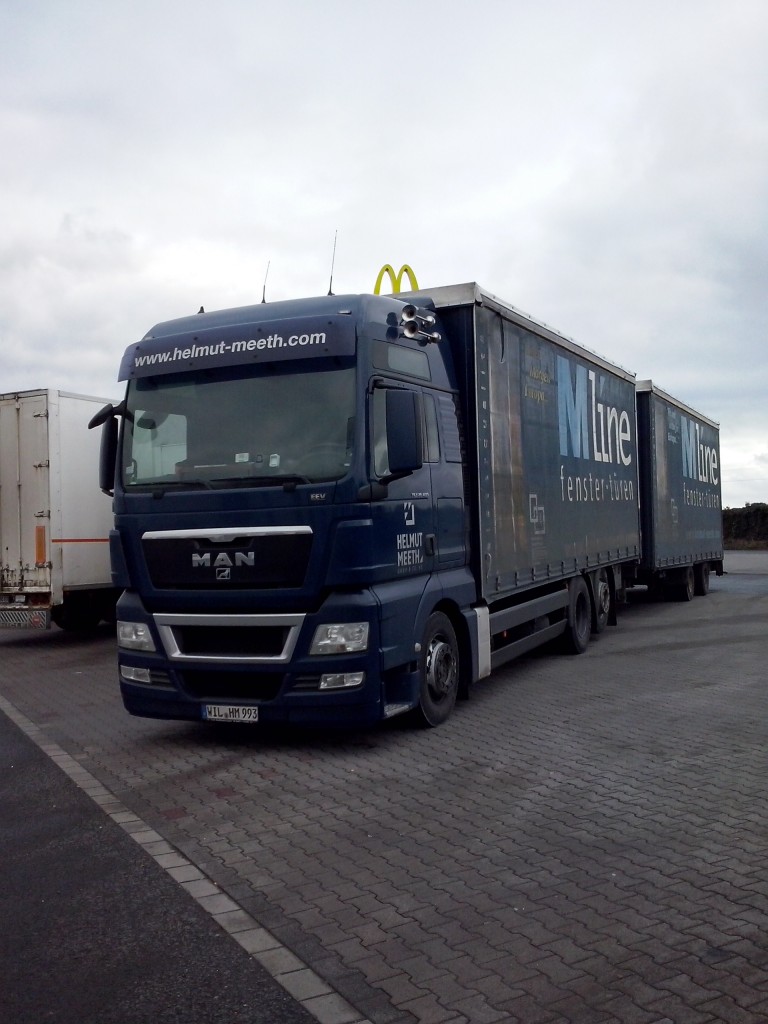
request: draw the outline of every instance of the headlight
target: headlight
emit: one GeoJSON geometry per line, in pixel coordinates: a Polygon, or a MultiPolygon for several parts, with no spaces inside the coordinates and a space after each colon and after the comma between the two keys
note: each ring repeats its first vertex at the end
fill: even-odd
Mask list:
{"type": "Polygon", "coordinates": [[[317,627],[310,648],[310,655],[329,655],[365,651],[368,647],[369,625],[366,621],[358,623],[347,623],[325,624],[317,627]]]}
{"type": "Polygon", "coordinates": [[[144,623],[117,621],[117,634],[118,646],[129,649],[147,651],[155,651],[155,645],[148,625],[144,623]]]}

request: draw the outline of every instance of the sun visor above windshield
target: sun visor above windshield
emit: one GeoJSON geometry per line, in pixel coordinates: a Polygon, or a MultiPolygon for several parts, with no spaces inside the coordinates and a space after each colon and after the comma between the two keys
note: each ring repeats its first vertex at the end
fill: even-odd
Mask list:
{"type": "Polygon", "coordinates": [[[327,315],[302,317],[249,324],[218,324],[196,330],[158,337],[149,334],[137,344],[128,347],[121,363],[119,380],[250,363],[259,364],[316,357],[351,356],[355,350],[355,322],[350,316],[327,315]]]}

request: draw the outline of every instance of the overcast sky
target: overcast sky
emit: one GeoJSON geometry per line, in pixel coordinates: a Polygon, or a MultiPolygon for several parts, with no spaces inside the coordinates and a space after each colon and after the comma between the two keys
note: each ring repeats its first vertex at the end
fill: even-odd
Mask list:
{"type": "Polygon", "coordinates": [[[721,422],[724,505],[768,500],[768,2],[764,0],[473,0],[386,0],[217,0],[0,0],[0,393],[47,386],[117,399],[119,356],[156,322],[198,311],[259,302],[268,263],[267,299],[327,293],[336,230],[335,293],[371,291],[381,264],[410,262],[422,288],[472,280],[721,422]]]}

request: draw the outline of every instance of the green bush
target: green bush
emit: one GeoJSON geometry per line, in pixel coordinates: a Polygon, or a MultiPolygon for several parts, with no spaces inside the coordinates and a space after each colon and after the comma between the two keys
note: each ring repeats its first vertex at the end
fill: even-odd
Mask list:
{"type": "Polygon", "coordinates": [[[724,546],[733,548],[768,547],[768,503],[751,503],[742,508],[731,509],[726,507],[723,512],[723,522],[724,546]]]}

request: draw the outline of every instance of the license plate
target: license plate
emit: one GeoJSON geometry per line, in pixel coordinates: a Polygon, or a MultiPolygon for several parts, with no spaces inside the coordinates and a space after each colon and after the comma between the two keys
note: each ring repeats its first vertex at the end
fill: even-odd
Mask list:
{"type": "Polygon", "coordinates": [[[238,705],[214,704],[208,704],[202,706],[202,716],[205,720],[217,722],[230,722],[253,723],[258,722],[259,714],[259,707],[238,705]]]}

